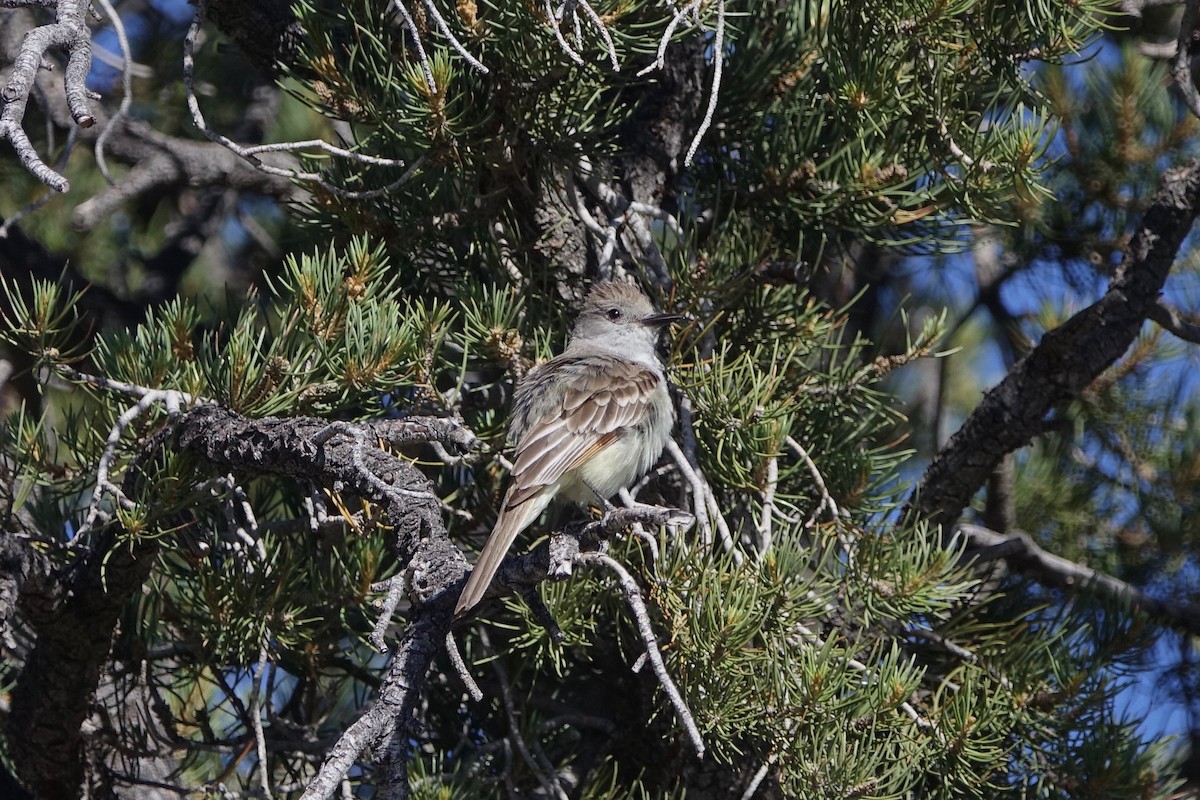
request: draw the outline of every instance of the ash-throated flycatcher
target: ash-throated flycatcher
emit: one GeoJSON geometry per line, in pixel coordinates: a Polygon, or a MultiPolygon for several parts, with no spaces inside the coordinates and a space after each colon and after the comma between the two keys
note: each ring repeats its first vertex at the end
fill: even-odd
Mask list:
{"type": "Polygon", "coordinates": [[[530,371],[516,392],[509,434],[516,447],[510,483],[492,533],[479,557],[457,603],[455,615],[462,614],[479,602],[517,534],[531,524],[553,499],[583,505],[611,497],[645,473],[660,458],[676,418],[656,349],[663,327],[681,317],[656,313],[647,297],[635,285],[615,282],[596,285],[586,297],[563,354],[530,371]]]}

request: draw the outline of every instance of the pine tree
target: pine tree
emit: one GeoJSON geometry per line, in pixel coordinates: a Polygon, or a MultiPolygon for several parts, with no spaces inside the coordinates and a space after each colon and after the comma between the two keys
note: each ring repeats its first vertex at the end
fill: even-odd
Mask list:
{"type": "MultiPolygon", "coordinates": [[[[70,212],[83,233],[63,231],[63,200],[22,217],[3,265],[0,337],[13,370],[0,440],[0,598],[7,708],[1,757],[15,796],[137,795],[186,790],[204,795],[439,797],[1169,797],[1179,784],[1178,752],[1121,716],[1117,696],[1169,625],[1194,633],[1188,610],[1140,590],[1169,559],[1190,556],[1195,434],[1162,422],[1196,413],[1183,390],[1167,404],[1140,368],[1161,356],[1147,318],[1182,336],[1190,324],[1156,301],[1197,211],[1200,172],[1187,142],[1195,123],[1165,92],[1166,72],[1131,50],[1086,62],[1116,20],[1103,2],[897,2],[443,3],[207,3],[182,38],[184,94],[202,110],[210,142],[186,141],[180,107],[164,92],[157,135],[111,109],[93,108],[122,168],[104,189],[93,158],[50,164],[57,143],[36,137],[4,174],[25,194],[61,178],[91,198],[70,212]],[[662,309],[686,315],[667,347],[679,427],[660,464],[613,507],[542,521],[505,563],[489,601],[465,621],[451,615],[471,555],[490,533],[504,489],[511,385],[560,348],[581,293],[598,280],[636,280],[662,309]],[[235,213],[232,188],[279,198],[287,211],[284,258],[203,256],[161,221],[180,209],[149,189],[202,184],[190,229],[210,237],[231,219],[273,218],[262,205],[235,213]],[[1100,303],[1011,320],[998,288],[1054,258],[1100,303]],[[980,277],[974,307],[927,277],[968,249],[980,277]],[[952,347],[1003,340],[1003,381],[977,402],[983,370],[952,347]],[[264,85],[250,64],[283,87],[275,126],[242,100],[264,85]],[[268,132],[327,143],[256,150],[248,141],[268,132]],[[63,281],[30,254],[71,251],[63,281]],[[144,207],[124,225],[105,216],[132,197],[144,207]],[[929,373],[941,372],[928,415],[916,404],[929,373]],[[149,160],[166,152],[178,171],[158,182],[149,160]],[[988,331],[970,327],[977,306],[990,313],[988,331]],[[1116,575],[1053,560],[1046,549],[1116,575]]],[[[59,24],[82,18],[86,3],[59,0],[55,8],[59,24]]]]}

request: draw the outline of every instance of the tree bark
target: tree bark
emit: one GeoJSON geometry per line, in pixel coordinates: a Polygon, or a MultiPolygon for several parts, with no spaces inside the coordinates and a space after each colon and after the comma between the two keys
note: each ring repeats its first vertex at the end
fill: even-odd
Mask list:
{"type": "Polygon", "coordinates": [[[1200,204],[1200,161],[1166,172],[1104,297],[1043,336],[1041,342],[1015,366],[999,385],[991,389],[922,475],[908,509],[939,524],[953,524],[1005,455],[1025,445],[1041,432],[1046,417],[1056,405],[1076,397],[1128,349],[1155,306],[1181,244],[1191,230],[1200,204]]]}

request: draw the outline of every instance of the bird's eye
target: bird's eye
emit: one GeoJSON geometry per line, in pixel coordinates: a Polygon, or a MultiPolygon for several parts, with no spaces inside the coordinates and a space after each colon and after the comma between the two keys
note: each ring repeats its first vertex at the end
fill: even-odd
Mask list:
{"type": "Polygon", "coordinates": [[[614,321],[621,319],[622,313],[619,308],[610,308],[606,313],[607,319],[614,321]]]}

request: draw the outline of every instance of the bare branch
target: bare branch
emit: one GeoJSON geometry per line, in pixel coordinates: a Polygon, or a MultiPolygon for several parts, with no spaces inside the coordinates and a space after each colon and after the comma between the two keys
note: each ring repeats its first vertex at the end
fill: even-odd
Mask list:
{"type": "Polygon", "coordinates": [[[820,515],[822,511],[828,509],[833,518],[838,518],[844,515],[830,494],[822,476],[817,466],[807,451],[799,442],[789,435],[785,440],[788,445],[801,459],[805,464],[821,497],[821,501],[813,512],[809,522],[806,527],[820,515]]]}
{"type": "Polygon", "coordinates": [[[362,752],[388,745],[387,756],[395,761],[381,765],[382,793],[402,797],[407,795],[406,763],[413,715],[429,667],[450,626],[449,604],[445,603],[445,612],[426,613],[422,611],[414,614],[398,645],[390,667],[372,706],[341,735],[300,800],[323,800],[333,794],[362,752]]]}
{"type": "Polygon", "coordinates": [[[620,563],[608,556],[600,553],[581,553],[576,556],[576,562],[582,565],[604,567],[615,573],[637,624],[639,632],[646,647],[646,652],[656,676],[668,697],[679,721],[687,733],[698,758],[703,758],[705,747],[702,737],[691,713],[668,672],[658,647],[640,588],[634,578],[620,563]]]}
{"type": "Polygon", "coordinates": [[[1042,430],[1044,417],[1056,404],[1075,397],[1121,356],[1137,336],[1146,318],[1151,315],[1179,248],[1191,228],[1200,206],[1200,162],[1194,161],[1186,166],[1166,172],[1104,297],[1043,336],[1041,342],[1012,368],[1003,381],[989,392],[924,473],[910,502],[910,509],[941,523],[952,523],[1006,454],[1024,445],[1042,430]]]}
{"type": "Polygon", "coordinates": [[[446,648],[451,660],[452,665],[462,681],[471,699],[476,702],[482,701],[484,695],[468,669],[452,632],[447,632],[445,642],[446,648]]]}
{"type": "Polygon", "coordinates": [[[85,81],[91,66],[91,35],[84,20],[88,4],[87,0],[63,0],[56,5],[56,23],[31,29],[25,36],[8,82],[0,91],[3,107],[0,113],[0,139],[10,140],[23,166],[38,179],[59,193],[70,189],[67,179],[46,165],[37,154],[22,127],[27,102],[38,71],[43,65],[46,52],[52,47],[66,48],[69,60],[64,74],[65,96],[75,125],[86,128],[96,123],[88,102],[91,93],[86,88],[85,81]]]}
{"type": "Polygon", "coordinates": [[[132,82],[133,62],[129,43],[122,19],[117,13],[109,0],[97,0],[110,20],[118,39],[121,55],[121,74],[123,94],[118,109],[114,115],[108,119],[95,143],[95,150],[97,165],[105,179],[111,184],[114,182],[108,171],[105,155],[105,147],[107,139],[115,128],[117,122],[126,115],[132,102],[132,82]]]}
{"type": "MultiPolygon", "coordinates": [[[[552,766],[535,758],[520,729],[507,674],[500,659],[492,658],[491,665],[496,674],[508,728],[507,740],[515,746],[519,755],[538,780],[547,796],[555,797],[559,800],[567,800],[567,796],[552,766]]],[[[485,645],[491,650],[491,643],[486,630],[482,630],[479,635],[485,645]]]]}
{"type": "Polygon", "coordinates": [[[1192,343],[1200,344],[1200,323],[1187,319],[1177,310],[1166,305],[1160,298],[1150,310],[1149,318],[1166,330],[1182,340],[1192,343]]]}
{"type": "Polygon", "coordinates": [[[711,126],[715,112],[721,84],[723,66],[725,58],[724,47],[725,21],[725,0],[717,0],[717,14],[716,29],[713,42],[713,79],[708,104],[702,121],[689,147],[684,160],[685,167],[690,165],[704,135],[711,126]]]}
{"type": "Polygon", "coordinates": [[[1053,554],[1043,549],[1026,532],[1016,531],[1007,535],[974,524],[961,524],[957,529],[968,538],[967,554],[979,561],[1006,560],[1012,568],[1044,585],[1065,590],[1092,590],[1109,599],[1118,601],[1144,613],[1164,624],[1194,636],[1200,634],[1200,607],[1184,601],[1172,602],[1161,600],[1122,580],[1053,554]]]}
{"type": "Polygon", "coordinates": [[[255,739],[258,764],[257,768],[260,786],[264,797],[269,800],[273,797],[271,788],[267,749],[262,722],[262,683],[266,669],[269,650],[265,634],[257,663],[252,675],[251,692],[249,707],[249,714],[255,739]]]}
{"type": "Polygon", "coordinates": [[[716,500],[715,494],[698,466],[692,464],[677,443],[668,439],[666,450],[693,490],[693,512],[705,544],[712,544],[712,525],[715,525],[725,551],[730,553],[736,564],[740,565],[745,558],[734,542],[731,531],[716,500]]]}
{"type": "Polygon", "coordinates": [[[488,74],[489,70],[484,64],[472,55],[454,34],[446,21],[432,0],[422,0],[427,12],[433,18],[439,29],[449,42],[455,51],[473,68],[483,74],[488,74]]]}
{"type": "MultiPolygon", "coordinates": [[[[318,173],[278,167],[267,163],[257,157],[262,153],[276,153],[315,149],[331,155],[367,165],[389,167],[405,167],[404,162],[357,152],[338,147],[322,140],[310,140],[250,146],[242,146],[209,127],[200,108],[195,91],[195,70],[194,51],[206,7],[206,0],[198,0],[196,13],[184,39],[183,70],[187,102],[194,124],[210,140],[228,149],[251,164],[257,169],[271,175],[312,183],[338,197],[350,199],[366,199],[384,195],[408,181],[424,162],[422,158],[414,161],[398,179],[384,187],[365,191],[350,191],[328,182],[318,173]]],[[[432,82],[432,73],[427,76],[432,82]]],[[[402,8],[397,0],[397,7],[402,8]]]]}

